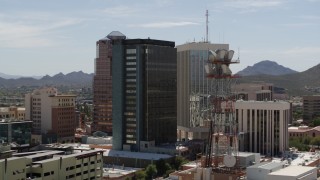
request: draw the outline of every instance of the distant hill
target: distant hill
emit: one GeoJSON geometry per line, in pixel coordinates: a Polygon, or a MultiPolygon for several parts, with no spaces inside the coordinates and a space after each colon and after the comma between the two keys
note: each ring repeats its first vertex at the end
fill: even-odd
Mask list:
{"type": "Polygon", "coordinates": [[[53,76],[52,77],[48,75],[45,76],[40,79],[30,78],[26,77],[22,77],[17,79],[5,79],[0,77],[0,87],[9,87],[32,86],[70,86],[79,87],[92,86],[93,74],[88,74],[81,71],[77,72],[73,72],[66,74],[60,73],[53,76]]]}
{"type": "Polygon", "coordinates": [[[265,61],[262,61],[253,65],[254,66],[249,66],[244,69],[243,70],[238,72],[237,74],[243,76],[264,75],[273,75],[275,76],[289,74],[297,73],[297,71],[295,71],[289,68],[283,66],[273,61],[267,60],[263,60],[265,61]]]}
{"type": "Polygon", "coordinates": [[[0,72],[0,78],[9,79],[16,79],[21,77],[23,76],[17,75],[11,75],[5,74],[0,72]]]}
{"type": "Polygon", "coordinates": [[[285,88],[289,95],[293,95],[295,96],[309,94],[316,94],[311,92],[306,91],[306,87],[320,87],[320,64],[317,65],[303,72],[277,76],[271,75],[263,75],[247,76],[243,76],[239,78],[239,82],[247,82],[262,81],[275,84],[273,85],[277,87],[285,88]]]}
{"type": "MultiPolygon", "coordinates": [[[[15,79],[22,78],[25,76],[19,75],[10,75],[3,73],[0,72],[0,78],[7,79],[15,79]]],[[[41,76],[31,76],[31,78],[39,79],[43,77],[41,76]]]]}

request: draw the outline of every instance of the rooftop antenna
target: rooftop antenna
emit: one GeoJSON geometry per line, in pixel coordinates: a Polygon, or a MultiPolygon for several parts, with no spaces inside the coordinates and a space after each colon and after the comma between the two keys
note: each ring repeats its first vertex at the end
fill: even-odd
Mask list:
{"type": "Polygon", "coordinates": [[[205,13],[206,17],[206,40],[205,40],[208,44],[208,22],[209,24],[208,18],[209,14],[207,9],[206,11],[206,15],[205,13]]]}
{"type": "Polygon", "coordinates": [[[223,42],[224,44],[225,42],[225,32],[223,32],[223,38],[222,36],[223,42]]]}

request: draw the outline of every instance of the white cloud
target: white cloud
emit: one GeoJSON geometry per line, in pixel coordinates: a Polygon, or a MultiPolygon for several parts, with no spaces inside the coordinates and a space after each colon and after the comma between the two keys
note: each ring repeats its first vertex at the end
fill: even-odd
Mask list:
{"type": "Polygon", "coordinates": [[[111,7],[103,9],[102,11],[106,14],[113,17],[126,17],[131,16],[139,12],[139,10],[134,8],[135,7],[121,6],[117,6],[115,7],[111,7]]]}
{"type": "Polygon", "coordinates": [[[199,23],[186,21],[182,21],[180,22],[164,22],[150,23],[142,24],[132,25],[128,25],[131,27],[135,27],[152,28],[168,28],[184,26],[197,25],[199,25],[199,23]]]}
{"type": "Polygon", "coordinates": [[[235,10],[239,12],[240,13],[250,13],[259,11],[260,9],[267,8],[272,8],[281,6],[286,3],[287,0],[226,0],[224,1],[214,5],[213,7],[215,11],[221,12],[227,9],[235,10]]]}
{"type": "Polygon", "coordinates": [[[55,34],[53,31],[66,27],[78,24],[83,20],[72,18],[44,18],[43,20],[39,21],[40,18],[36,20],[32,18],[33,19],[26,19],[27,15],[23,17],[18,17],[7,15],[0,15],[0,38],[1,42],[0,47],[17,48],[22,48],[45,47],[52,46],[58,43],[49,35],[55,34]]]}
{"type": "Polygon", "coordinates": [[[268,7],[273,7],[278,6],[283,4],[285,2],[282,0],[267,0],[269,1],[263,0],[228,0],[230,1],[226,1],[225,4],[227,6],[237,8],[244,8],[253,7],[257,8],[268,7]]]}

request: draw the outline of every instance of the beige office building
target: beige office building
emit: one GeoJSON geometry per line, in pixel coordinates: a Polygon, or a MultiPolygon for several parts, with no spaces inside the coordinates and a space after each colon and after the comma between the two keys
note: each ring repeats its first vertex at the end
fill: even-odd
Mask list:
{"type": "Polygon", "coordinates": [[[290,103],[279,101],[240,101],[235,102],[236,116],[236,122],[238,123],[239,139],[239,151],[243,151],[254,152],[272,156],[279,155],[283,152],[288,149],[288,123],[291,116],[291,109],[290,103]]]}
{"type": "Polygon", "coordinates": [[[64,179],[83,180],[98,180],[102,179],[103,167],[102,157],[103,155],[102,151],[96,150],[91,150],[69,155],[60,155],[64,153],[63,151],[52,151],[32,152],[19,155],[21,157],[13,157],[1,160],[0,161],[0,180],[11,180],[15,179],[24,180],[30,179],[43,180],[60,180],[64,179]]]}
{"type": "Polygon", "coordinates": [[[233,88],[234,93],[237,95],[237,99],[240,99],[248,101],[248,100],[261,101],[269,101],[273,100],[273,84],[262,82],[256,82],[254,83],[242,83],[234,85],[233,88]]]}
{"type": "Polygon", "coordinates": [[[68,142],[74,142],[74,138],[76,125],[75,118],[75,103],[76,95],[64,95],[58,94],[57,88],[48,87],[34,90],[33,92],[25,95],[26,119],[33,121],[33,133],[33,141],[36,142],[48,143],[61,142],[61,143],[68,142]]]}
{"type": "Polygon", "coordinates": [[[177,118],[178,138],[179,140],[188,139],[206,139],[208,136],[208,129],[206,126],[205,117],[207,112],[203,111],[208,108],[209,104],[207,98],[209,94],[209,89],[211,85],[211,80],[207,78],[205,71],[205,66],[208,60],[208,50],[212,50],[223,49],[229,50],[229,44],[214,44],[203,42],[194,42],[176,46],[177,50],[177,118]]]}
{"type": "Polygon", "coordinates": [[[23,107],[0,107],[0,119],[12,119],[21,120],[25,120],[25,108],[23,107]]]}

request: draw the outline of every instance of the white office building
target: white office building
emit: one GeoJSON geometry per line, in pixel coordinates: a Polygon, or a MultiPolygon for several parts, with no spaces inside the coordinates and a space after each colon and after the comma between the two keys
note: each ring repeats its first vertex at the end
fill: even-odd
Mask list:
{"type": "Polygon", "coordinates": [[[279,155],[283,152],[288,149],[288,123],[291,116],[290,103],[285,102],[281,101],[244,101],[240,100],[235,103],[236,115],[236,122],[238,123],[239,139],[239,151],[244,151],[260,153],[266,155],[272,156],[279,155]]]}

